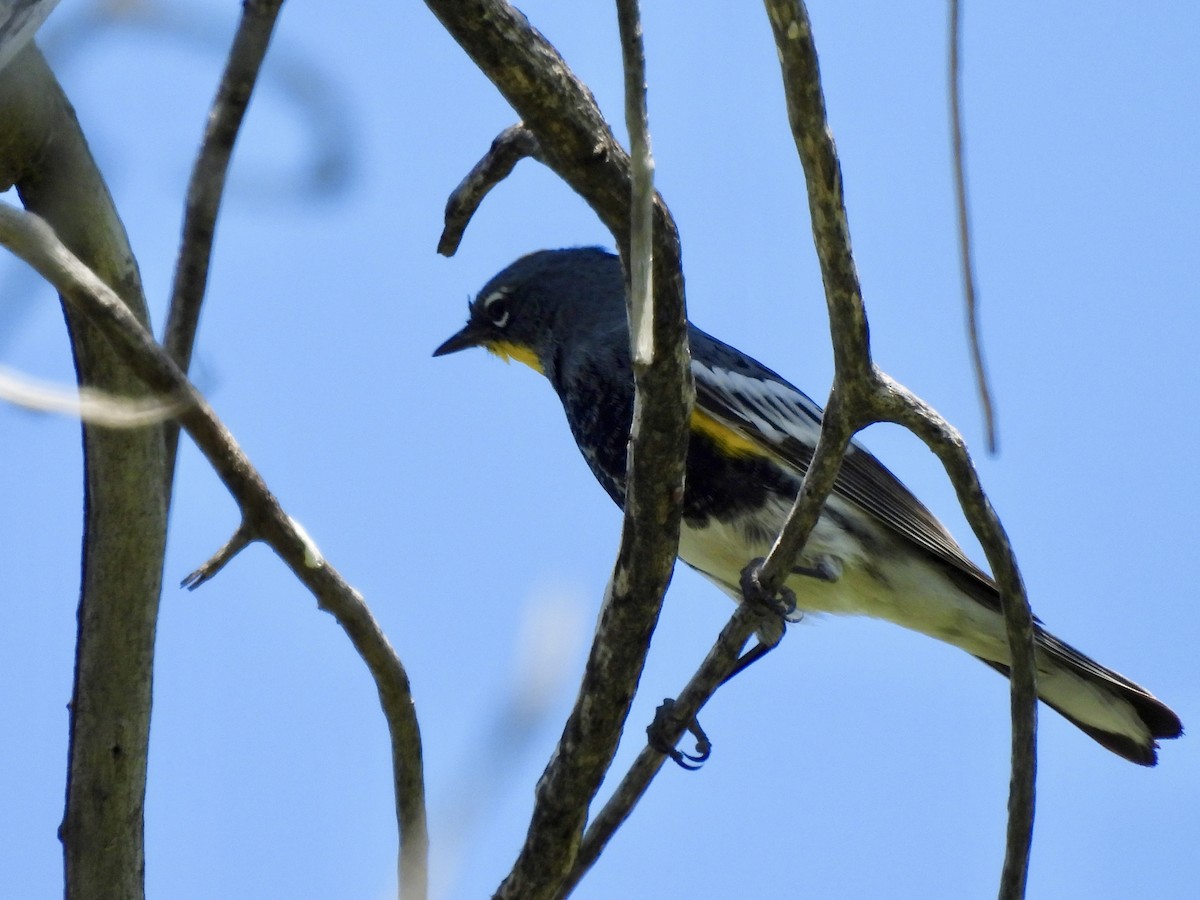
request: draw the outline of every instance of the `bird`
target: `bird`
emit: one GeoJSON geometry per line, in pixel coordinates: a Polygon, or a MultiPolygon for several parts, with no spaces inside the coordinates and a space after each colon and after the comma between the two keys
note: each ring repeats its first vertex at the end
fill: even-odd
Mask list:
{"type": "MultiPolygon", "coordinates": [[[[797,604],[791,620],[808,613],[864,615],[885,620],[956,646],[1007,676],[1011,660],[996,582],[969,559],[950,533],[902,483],[858,442],[852,442],[843,460],[836,484],[786,586],[797,604]]],[[[759,361],[688,323],[695,402],[690,422],[678,557],[740,602],[742,573],[751,561],[765,556],[794,502],[818,438],[823,410],[804,393],[759,361]]],[[[468,323],[433,351],[435,358],[478,346],[504,359],[522,362],[547,378],[562,403],[570,431],[595,478],[619,507],[624,504],[626,460],[635,393],[622,265],[618,256],[594,246],[539,251],[523,256],[490,279],[468,305],[468,323]]],[[[1035,618],[1035,659],[1039,699],[1107,749],[1143,767],[1157,764],[1158,740],[1182,736],[1180,717],[1149,691],[1056,638],[1035,618]]]]}

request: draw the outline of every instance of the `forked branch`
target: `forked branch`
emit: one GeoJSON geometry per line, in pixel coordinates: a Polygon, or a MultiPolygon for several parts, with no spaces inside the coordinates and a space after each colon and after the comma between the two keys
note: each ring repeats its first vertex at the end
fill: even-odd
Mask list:
{"type": "Polygon", "coordinates": [[[61,296],[101,331],[145,385],[160,395],[183,398],[185,405],[178,418],[237,502],[243,518],[234,546],[244,546],[248,533],[268,544],[315,597],[320,607],[333,614],[369,668],[377,688],[391,737],[398,824],[401,839],[400,880],[407,897],[422,898],[427,894],[428,843],[420,736],[406,670],[360,595],[320,554],[309,535],[287,515],[230,433],[171,358],[122,303],[119,297],[59,241],[53,230],[39,217],[0,203],[0,242],[28,263],[58,290],[61,296]]]}
{"type": "MultiPolygon", "coordinates": [[[[834,347],[835,377],[828,408],[822,428],[821,441],[844,446],[854,431],[876,421],[892,421],[911,429],[939,457],[956,490],[962,509],[985,551],[1000,592],[1011,655],[1012,769],[1005,859],[999,893],[1002,900],[1016,900],[1024,895],[1033,825],[1036,760],[1036,694],[1032,618],[1011,545],[983,491],[961,436],[926,404],[878,370],[871,361],[864,308],[851,254],[840,169],[826,117],[815,46],[803,0],[765,0],[779,53],[791,126],[806,176],[815,241],[825,284],[834,347]]],[[[763,568],[762,581],[776,588],[794,558],[792,533],[811,528],[811,503],[806,498],[811,471],[784,531],[763,568]]]]}

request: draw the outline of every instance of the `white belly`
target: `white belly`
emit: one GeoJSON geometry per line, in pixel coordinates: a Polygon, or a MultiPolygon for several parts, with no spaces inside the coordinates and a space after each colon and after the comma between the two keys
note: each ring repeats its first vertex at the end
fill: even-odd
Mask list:
{"type": "MultiPolygon", "coordinates": [[[[809,566],[824,557],[840,563],[842,574],[834,583],[803,575],[792,575],[785,584],[796,594],[797,608],[804,612],[868,616],[885,620],[948,642],[981,657],[1002,661],[1008,657],[1001,616],[960,590],[931,558],[835,496],[829,503],[868,535],[873,550],[869,552],[862,541],[834,525],[828,517],[821,517],[798,563],[809,566]]],[[[767,540],[751,540],[737,523],[721,523],[712,518],[703,530],[683,526],[679,551],[680,558],[709,577],[738,602],[741,598],[739,586],[742,569],[753,559],[767,556],[770,546],[767,540]]],[[[772,516],[781,524],[789,508],[780,503],[772,516]]]]}

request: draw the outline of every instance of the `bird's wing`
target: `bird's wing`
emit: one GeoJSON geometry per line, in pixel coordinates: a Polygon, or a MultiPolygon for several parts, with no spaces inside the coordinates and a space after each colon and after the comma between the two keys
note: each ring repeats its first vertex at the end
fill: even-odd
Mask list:
{"type": "MultiPolygon", "coordinates": [[[[790,467],[801,477],[808,469],[819,432],[823,410],[807,396],[772,371],[693,326],[691,337],[697,411],[773,456],[782,465],[790,467]]],[[[837,478],[834,491],[966,578],[967,582],[985,590],[971,592],[992,597],[993,583],[964,553],[946,529],[902,483],[862,446],[852,441],[837,478]]]]}

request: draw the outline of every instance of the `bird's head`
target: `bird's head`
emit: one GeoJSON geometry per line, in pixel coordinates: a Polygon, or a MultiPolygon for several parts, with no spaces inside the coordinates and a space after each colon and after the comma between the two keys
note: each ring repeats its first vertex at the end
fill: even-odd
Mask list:
{"type": "Polygon", "coordinates": [[[550,377],[562,346],[586,329],[594,331],[598,320],[624,326],[624,282],[619,258],[597,247],[539,251],[522,257],[492,278],[469,304],[468,323],[433,352],[436,357],[479,346],[503,358],[522,362],[550,377]]]}

